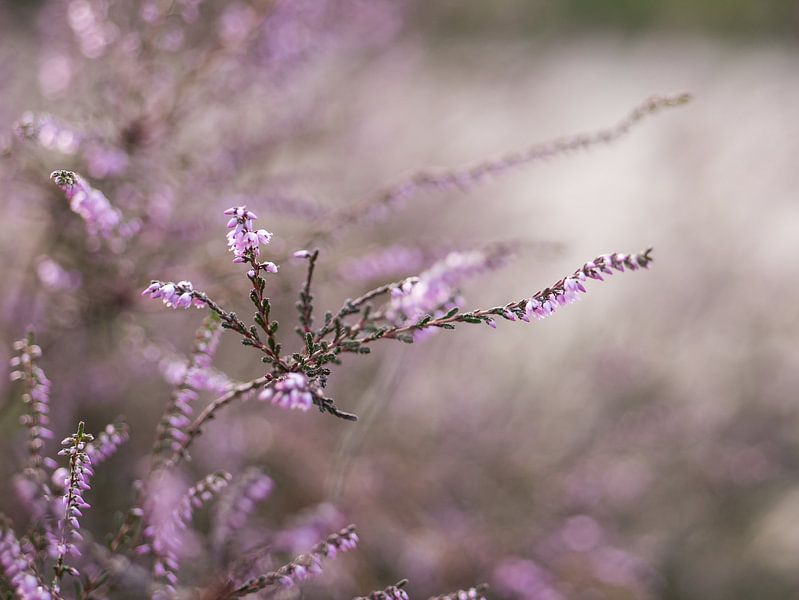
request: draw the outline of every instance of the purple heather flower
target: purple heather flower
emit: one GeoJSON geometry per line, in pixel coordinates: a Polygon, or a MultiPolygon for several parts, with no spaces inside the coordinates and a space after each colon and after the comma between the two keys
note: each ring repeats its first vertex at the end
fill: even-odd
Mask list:
{"type": "Polygon", "coordinates": [[[87,472],[93,476],[93,466],[98,464],[108,459],[111,455],[115,453],[119,446],[126,442],[129,436],[128,426],[122,422],[115,424],[108,424],[102,432],[97,437],[97,439],[87,444],[86,451],[90,459],[89,463],[86,467],[87,472]]]}
{"type": "Polygon", "coordinates": [[[184,280],[176,283],[172,282],[164,282],[153,280],[147,288],[142,291],[142,295],[147,295],[153,298],[161,298],[166,307],[175,309],[180,308],[188,308],[192,306],[203,309],[205,305],[200,299],[196,297],[192,282],[184,280]]]}
{"type": "Polygon", "coordinates": [[[121,223],[121,213],[113,207],[102,192],[93,188],[78,174],[70,171],[62,170],[56,170],[49,176],[64,193],[72,210],[84,219],[89,235],[109,239],[118,234],[121,223]]]}
{"type": "Polygon", "coordinates": [[[306,411],[312,407],[316,393],[306,375],[302,373],[292,372],[271,383],[259,394],[258,400],[270,402],[282,408],[306,411]]]}
{"type": "Polygon", "coordinates": [[[51,593],[41,583],[35,573],[32,559],[30,555],[22,549],[19,541],[8,523],[0,522],[0,569],[10,584],[13,591],[20,600],[48,600],[52,598],[51,593]]]}
{"type": "Polygon", "coordinates": [[[137,554],[152,554],[154,558],[153,573],[157,578],[165,581],[167,588],[171,589],[177,582],[180,552],[183,541],[183,533],[189,526],[195,511],[215,497],[229,482],[231,478],[230,473],[218,472],[207,476],[195,484],[182,496],[177,507],[165,513],[160,512],[158,505],[147,511],[149,524],[143,532],[147,542],[136,549],[137,554]]]}
{"type": "MultiPolygon", "coordinates": [[[[230,230],[227,235],[228,247],[235,257],[233,262],[241,263],[260,255],[260,244],[269,244],[273,235],[264,229],[253,230],[253,221],[258,217],[244,206],[230,208],[224,211],[225,215],[231,216],[227,226],[230,230]]],[[[267,270],[271,272],[276,272],[276,266],[272,264],[273,271],[267,270]]]]}
{"type": "Polygon", "coordinates": [[[90,487],[88,481],[91,471],[91,459],[86,448],[94,439],[92,435],[84,432],[84,423],[80,421],[77,432],[64,439],[61,443],[63,447],[58,454],[69,457],[69,468],[68,475],[63,482],[64,494],[59,505],[63,515],[59,521],[59,538],[55,542],[54,553],[57,558],[56,569],[56,589],[63,574],[68,573],[74,576],[78,576],[78,570],[64,564],[65,558],[70,555],[78,558],[81,554],[76,544],[82,540],[79,521],[83,510],[91,506],[84,500],[83,495],[90,487]]]}
{"type": "MultiPolygon", "coordinates": [[[[176,382],[176,387],[158,426],[156,451],[179,451],[187,438],[185,431],[190,422],[193,411],[192,404],[198,397],[197,390],[208,389],[215,373],[209,373],[214,355],[218,346],[221,333],[220,320],[214,313],[210,312],[196,332],[193,350],[187,365],[181,364],[180,378],[176,382]]],[[[224,378],[224,392],[230,387],[230,381],[224,378]]]]}
{"type": "Polygon", "coordinates": [[[312,548],[310,552],[299,556],[276,571],[267,573],[249,580],[234,590],[233,595],[240,596],[255,593],[267,587],[273,586],[290,587],[307,579],[311,576],[321,572],[321,562],[323,558],[333,558],[340,552],[348,551],[355,548],[359,540],[354,526],[350,525],[336,533],[332,534],[312,548]]]}
{"type": "Polygon", "coordinates": [[[639,254],[629,255],[618,253],[614,253],[603,255],[587,263],[571,276],[564,278],[551,287],[536,293],[526,302],[523,313],[518,316],[527,322],[532,318],[543,319],[553,314],[560,307],[579,300],[579,293],[585,293],[586,289],[583,284],[588,279],[604,280],[603,274],[612,275],[614,270],[623,272],[626,267],[632,270],[640,268],[647,268],[652,259],[649,255],[650,251],[639,254]]]}
{"type": "Polygon", "coordinates": [[[42,450],[46,441],[54,436],[49,427],[50,398],[50,382],[41,368],[35,363],[41,356],[41,348],[33,342],[31,335],[27,339],[14,342],[14,348],[18,353],[10,359],[10,365],[13,369],[10,375],[11,381],[20,380],[25,384],[26,390],[22,396],[22,400],[30,406],[30,413],[25,415],[21,419],[22,423],[29,428],[29,439],[28,446],[30,467],[36,469],[40,468],[48,462],[42,455],[42,450]]]}

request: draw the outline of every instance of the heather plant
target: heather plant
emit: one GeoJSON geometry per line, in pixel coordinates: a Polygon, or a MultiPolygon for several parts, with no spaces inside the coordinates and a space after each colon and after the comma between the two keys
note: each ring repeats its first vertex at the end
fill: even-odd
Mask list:
{"type": "MultiPolygon", "coordinates": [[[[346,206],[329,205],[285,190],[278,174],[261,172],[281,152],[311,134],[324,135],[315,104],[302,101],[313,66],[352,46],[378,48],[395,37],[404,16],[400,2],[115,2],[74,0],[43,3],[40,24],[45,56],[38,74],[46,110],[26,110],[16,118],[3,151],[2,175],[13,218],[33,218],[38,237],[23,236],[32,259],[3,318],[6,332],[33,322],[37,339],[48,340],[45,353],[31,334],[14,345],[10,378],[28,445],[12,484],[22,510],[0,524],[0,590],[14,598],[188,598],[283,597],[327,574],[346,571],[327,562],[381,534],[347,525],[347,507],[320,506],[303,511],[284,506],[267,526],[261,516],[282,492],[271,471],[283,468],[280,460],[256,466],[239,450],[218,451],[239,436],[226,417],[246,404],[247,415],[273,415],[278,410],[329,415],[356,429],[360,415],[346,394],[334,394],[335,382],[350,378],[384,340],[418,346],[454,329],[541,321],[580,299],[593,281],[651,266],[653,251],[602,254],[545,287],[485,308],[469,307],[462,287],[469,280],[482,277],[537,245],[512,239],[490,244],[439,239],[427,245],[402,238],[342,261],[335,252],[344,240],[416,207],[413,202],[437,193],[466,192],[519,168],[618,140],[649,114],[687,102],[687,95],[649,98],[613,127],[535,145],[466,167],[418,172],[346,206]],[[160,416],[151,423],[135,404],[121,407],[131,421],[97,409],[134,382],[146,380],[155,361],[173,390],[161,400],[142,384],[141,405],[159,407],[160,416]],[[114,515],[94,515],[95,477],[129,439],[140,449],[152,441],[149,454],[129,456],[119,478],[127,492],[97,507],[114,515]],[[161,305],[143,306],[135,295],[141,293],[169,308],[203,313],[187,356],[179,350],[190,340],[183,317],[172,318],[157,335],[145,334],[137,322],[143,313],[156,315],[161,305]],[[51,384],[42,367],[54,355],[67,356],[58,373],[54,398],[79,397],[73,404],[56,400],[51,424],[51,384]],[[247,349],[224,356],[237,367],[229,372],[215,362],[224,331],[247,349]],[[227,220],[226,246],[236,267],[221,270],[213,258],[223,254],[220,230],[227,220]],[[48,440],[69,433],[55,459],[48,440]],[[347,299],[328,308],[327,299],[343,290],[347,299]],[[256,104],[262,112],[246,120],[238,116],[256,104]]],[[[558,599],[557,584],[533,563],[506,558],[496,567],[505,590],[536,590],[558,599]]],[[[412,583],[382,574],[379,586],[348,582],[368,598],[408,598],[412,583]]],[[[488,596],[487,586],[464,580],[460,590],[433,598],[478,600],[488,596]]],[[[593,527],[588,516],[564,523],[565,536],[593,527]]],[[[308,456],[308,469],[332,464],[333,456],[308,456]]],[[[291,440],[293,431],[283,427],[273,434],[291,440]]]]}
{"type": "MultiPolygon", "coordinates": [[[[176,283],[153,280],[142,293],[173,309],[204,308],[209,314],[196,334],[194,352],[159,424],[148,477],[137,484],[138,498],[108,546],[114,554],[133,550],[133,556],[150,558],[153,579],[145,585],[154,598],[176,597],[187,584],[181,584],[178,574],[185,541],[183,533],[190,528],[195,512],[223,492],[233,478],[229,472],[211,473],[179,495],[173,472],[187,459],[197,438],[228,405],[252,397],[283,409],[307,411],[312,408],[352,422],[358,417],[343,410],[325,392],[329,378],[343,366],[345,354],[369,354],[374,343],[388,339],[413,344],[426,334],[467,324],[496,326],[496,319],[527,322],[547,318],[585,293],[588,280],[600,281],[613,273],[649,267],[652,249],[636,254],[613,253],[599,256],[553,284],[521,300],[486,309],[462,310],[457,284],[467,274],[484,266],[483,255],[453,255],[417,277],[386,284],[345,301],[337,311],[327,311],[316,327],[313,282],[321,251],[296,250],[293,257],[306,262],[306,274],[296,302],[298,349],[286,352],[267,292],[279,270],[274,262],[262,260],[262,248],[272,240],[272,233],[254,227],[257,215],[243,205],[223,211],[229,217],[227,241],[234,263],[243,264],[254,311],[251,325],[184,280],[176,283]],[[266,370],[246,383],[236,384],[193,416],[198,390],[208,383],[202,372],[211,366],[220,331],[224,329],[239,335],[241,344],[258,352],[266,370]]],[[[27,597],[65,597],[61,583],[66,575],[76,579],[78,597],[91,597],[102,584],[113,589],[114,581],[100,565],[88,568],[101,576],[81,579],[81,571],[67,562],[68,557],[80,557],[79,544],[84,541],[79,520],[89,505],[84,499],[93,463],[109,457],[128,434],[124,425],[109,425],[96,441],[81,422],[76,433],[66,438],[59,454],[69,456],[68,466],[58,469],[42,456],[42,440],[50,435],[46,426],[49,382],[37,363],[42,353],[30,337],[16,344],[12,378],[25,384],[23,399],[31,408],[25,420],[30,432],[28,477],[34,486],[30,501],[43,504],[31,522],[32,531],[23,543],[33,549],[25,552],[9,528],[5,564],[7,579],[20,595],[30,575],[38,582],[27,597]],[[53,584],[43,585],[49,560],[55,559],[53,584]],[[58,482],[63,493],[59,502],[53,499],[48,480],[58,482]]],[[[219,598],[241,597],[269,588],[290,587],[321,571],[321,560],[354,548],[358,540],[352,525],[331,536],[279,569],[238,582],[231,579],[213,593],[219,598]]],[[[218,516],[217,531],[231,528],[225,513],[241,519],[271,490],[271,480],[250,472],[218,516]]],[[[72,185],[80,179],[68,171],[53,175],[58,185],[72,185]]],[[[477,587],[441,598],[482,598],[477,587]]],[[[372,597],[406,597],[399,584],[372,597]]]]}

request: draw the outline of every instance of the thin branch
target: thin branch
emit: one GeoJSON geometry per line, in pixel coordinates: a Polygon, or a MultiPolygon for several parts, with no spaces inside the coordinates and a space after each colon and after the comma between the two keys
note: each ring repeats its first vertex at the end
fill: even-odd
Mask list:
{"type": "Polygon", "coordinates": [[[686,104],[691,98],[689,93],[666,96],[652,96],[633,109],[630,113],[615,125],[588,133],[573,135],[534,145],[522,150],[508,153],[496,159],[487,160],[471,166],[436,172],[420,171],[392,186],[325,217],[325,227],[312,234],[309,244],[317,243],[337,235],[345,228],[353,226],[367,219],[378,217],[398,204],[426,191],[446,191],[454,189],[465,191],[495,176],[501,175],[514,168],[539,162],[603,144],[609,144],[623,137],[644,118],[661,110],[686,104]]]}

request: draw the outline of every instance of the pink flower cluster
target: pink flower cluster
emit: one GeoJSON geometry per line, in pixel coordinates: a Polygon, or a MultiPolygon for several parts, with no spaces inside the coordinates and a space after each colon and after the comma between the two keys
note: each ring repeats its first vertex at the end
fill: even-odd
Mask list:
{"type": "MultiPolygon", "coordinates": [[[[586,289],[583,284],[587,279],[604,280],[603,274],[612,275],[614,271],[623,272],[626,267],[632,270],[648,267],[651,260],[648,251],[643,253],[630,255],[619,253],[614,253],[603,255],[585,264],[582,268],[577,270],[572,276],[564,278],[553,286],[535,294],[528,300],[524,308],[524,312],[521,316],[522,320],[528,321],[532,318],[543,319],[551,315],[561,306],[567,305],[579,300],[579,292],[585,293],[586,289]]],[[[507,316],[512,320],[516,319],[509,310],[507,316]]]]}
{"type": "Polygon", "coordinates": [[[359,539],[354,526],[350,525],[336,533],[329,535],[326,539],[319,543],[309,552],[298,557],[274,572],[270,572],[247,581],[234,591],[234,596],[243,596],[257,592],[269,586],[291,587],[322,571],[321,562],[323,558],[334,558],[338,553],[354,549],[357,545],[359,539]]]}
{"type": "Polygon", "coordinates": [[[258,400],[269,402],[282,408],[306,411],[312,407],[316,393],[306,375],[296,372],[291,372],[266,387],[258,396],[258,400]]]}
{"type": "Polygon", "coordinates": [[[96,440],[87,445],[86,451],[90,459],[90,466],[88,463],[86,468],[90,475],[93,475],[93,470],[91,465],[96,465],[108,459],[111,455],[115,453],[119,446],[126,442],[129,437],[129,431],[127,425],[123,424],[108,424],[104,430],[98,435],[96,440]]]}
{"type": "Polygon", "coordinates": [[[142,291],[142,295],[146,295],[152,298],[161,298],[166,307],[175,309],[179,308],[186,309],[192,306],[199,308],[204,308],[205,304],[194,295],[194,288],[190,281],[181,281],[176,283],[153,280],[147,288],[142,291]]]}
{"type": "MultiPolygon", "coordinates": [[[[254,230],[253,221],[258,217],[244,206],[239,206],[226,209],[223,214],[231,216],[227,226],[230,230],[227,235],[227,244],[230,251],[234,253],[234,263],[246,263],[248,259],[252,260],[260,255],[260,244],[269,244],[273,235],[264,229],[254,230]]],[[[271,263],[266,263],[275,269],[266,268],[271,272],[276,272],[277,268],[271,263]]]]}
{"type": "Polygon", "coordinates": [[[48,590],[40,583],[34,573],[30,557],[22,549],[12,529],[0,522],[0,568],[11,585],[13,591],[20,600],[50,600],[52,596],[48,590]]]}

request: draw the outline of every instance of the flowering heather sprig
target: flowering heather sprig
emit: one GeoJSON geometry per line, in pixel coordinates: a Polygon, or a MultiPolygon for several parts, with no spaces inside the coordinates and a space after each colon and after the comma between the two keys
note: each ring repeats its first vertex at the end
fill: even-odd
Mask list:
{"type": "Polygon", "coordinates": [[[259,469],[254,467],[250,467],[232,481],[230,485],[224,490],[217,501],[214,522],[213,542],[216,549],[221,549],[230,539],[232,534],[243,527],[258,503],[264,501],[271,493],[274,486],[273,480],[259,469]]]}
{"type": "Polygon", "coordinates": [[[489,587],[485,584],[481,584],[481,585],[464,590],[461,590],[447,594],[433,597],[429,600],[486,600],[485,593],[489,587]]]}
{"type": "Polygon", "coordinates": [[[95,440],[87,444],[86,451],[90,459],[90,463],[85,466],[90,475],[93,475],[93,467],[103,462],[113,455],[120,446],[128,440],[129,436],[129,429],[127,424],[119,422],[108,424],[95,440]]]}
{"type": "Polygon", "coordinates": [[[237,253],[237,262],[248,262],[251,268],[246,274],[252,285],[250,299],[257,311],[254,320],[264,333],[265,342],[254,325],[249,327],[234,313],[225,311],[204,293],[193,289],[190,282],[184,281],[177,284],[155,280],[141,293],[154,298],[162,297],[167,306],[186,308],[191,305],[200,306],[205,305],[222,319],[222,327],[238,332],[243,338],[242,343],[256,348],[264,353],[263,361],[274,364],[281,372],[290,372],[289,366],[280,356],[281,346],[275,338],[279,323],[270,319],[271,305],[270,300],[264,294],[266,281],[261,275],[261,270],[272,273],[277,272],[277,266],[270,262],[259,262],[255,259],[257,255],[257,247],[252,247],[253,239],[250,235],[257,241],[262,234],[252,232],[252,220],[256,217],[244,207],[235,207],[224,212],[235,215],[227,225],[235,229],[227,235],[235,234],[240,226],[243,236],[240,248],[234,235],[232,250],[237,253]],[[241,250],[246,244],[247,250],[241,250]]]}
{"type": "Polygon", "coordinates": [[[15,342],[13,347],[18,354],[10,359],[12,370],[9,378],[13,381],[21,381],[25,387],[22,397],[23,402],[29,406],[31,412],[21,417],[21,423],[29,429],[28,449],[28,466],[35,470],[41,469],[45,466],[56,467],[55,463],[43,456],[42,450],[47,440],[53,437],[52,431],[48,428],[50,407],[50,382],[41,368],[35,363],[42,355],[41,348],[33,342],[33,334],[28,334],[26,339],[15,342]]]}
{"type": "Polygon", "coordinates": [[[603,255],[589,262],[569,276],[563,278],[551,286],[534,294],[529,298],[502,306],[460,313],[457,307],[453,308],[444,316],[435,318],[428,314],[415,324],[399,327],[385,327],[377,329],[366,337],[354,340],[358,345],[382,338],[396,339],[407,342],[414,342],[411,334],[430,328],[454,329],[455,323],[487,324],[495,328],[494,317],[500,317],[512,321],[519,319],[529,322],[531,318],[542,319],[554,313],[559,307],[573,302],[579,299],[578,293],[586,291],[583,283],[588,279],[603,280],[603,274],[611,275],[615,270],[621,272],[627,268],[631,270],[646,268],[652,261],[650,248],[644,252],[630,255],[617,253],[603,255]]]}
{"type": "Polygon", "coordinates": [[[24,390],[20,398],[29,406],[29,412],[20,418],[20,422],[28,428],[28,460],[21,473],[14,478],[15,490],[32,517],[35,525],[41,534],[31,538],[36,542],[37,550],[44,551],[48,545],[51,553],[59,541],[53,531],[54,511],[54,496],[51,484],[51,472],[59,466],[51,457],[44,456],[43,449],[47,440],[54,436],[49,428],[50,383],[43,371],[35,362],[41,357],[41,348],[34,343],[33,334],[29,333],[25,339],[15,342],[14,347],[18,354],[11,359],[10,363],[13,369],[10,375],[12,381],[19,380],[24,384],[24,390]]]}
{"type": "Polygon", "coordinates": [[[340,552],[344,552],[355,548],[358,542],[358,538],[353,524],[335,533],[330,535],[307,553],[299,556],[289,563],[281,567],[276,571],[267,573],[251,579],[238,587],[228,595],[228,598],[240,597],[252,594],[271,586],[278,586],[286,588],[296,585],[310,577],[321,572],[321,561],[325,558],[333,558],[340,552]]]}
{"type": "Polygon", "coordinates": [[[81,556],[75,542],[81,542],[79,518],[83,515],[82,510],[91,506],[83,499],[84,492],[90,489],[88,482],[91,459],[87,451],[87,445],[94,440],[93,435],[85,433],[85,425],[82,420],[78,425],[77,432],[64,439],[62,443],[63,449],[59,451],[58,455],[65,455],[69,457],[69,474],[64,483],[65,491],[63,498],[63,516],[59,524],[60,539],[57,545],[57,556],[53,589],[59,591],[61,579],[66,572],[75,577],[79,575],[78,570],[65,564],[66,555],[81,556]]]}
{"type": "Polygon", "coordinates": [[[66,170],[56,170],[49,176],[53,181],[64,193],[72,210],[83,218],[89,235],[109,239],[114,237],[118,234],[122,219],[119,210],[115,209],[101,191],[93,188],[79,174],[66,170]]]}
{"type": "Polygon", "coordinates": [[[626,267],[632,270],[648,267],[652,260],[650,255],[652,248],[642,253],[634,255],[616,253],[603,255],[587,263],[570,277],[564,278],[551,287],[539,292],[534,295],[525,303],[524,314],[519,314],[520,318],[528,321],[532,315],[539,320],[551,315],[561,306],[572,303],[579,300],[579,292],[587,292],[583,284],[588,278],[604,281],[602,274],[612,275],[614,271],[623,272],[626,267]]]}
{"type": "Polygon", "coordinates": [[[152,554],[154,558],[153,573],[156,577],[165,581],[167,590],[171,590],[177,582],[177,577],[176,573],[179,567],[179,551],[181,543],[181,533],[187,529],[193,517],[195,510],[201,508],[227,486],[231,478],[231,474],[224,472],[218,472],[207,476],[191,487],[181,499],[178,507],[173,510],[166,519],[159,523],[154,523],[145,528],[144,533],[147,543],[140,546],[135,550],[139,554],[152,554]]]}
{"type": "MultiPolygon", "coordinates": [[[[253,221],[258,217],[244,206],[239,206],[226,209],[223,214],[231,216],[227,226],[230,230],[226,236],[229,250],[234,253],[234,263],[240,263],[252,261],[260,255],[260,244],[268,244],[271,240],[272,234],[264,229],[254,230],[253,221]]],[[[272,263],[266,263],[268,272],[277,272],[277,267],[272,263]]]]}
{"type": "Polygon", "coordinates": [[[165,282],[153,280],[147,288],[142,291],[142,295],[146,295],[154,299],[161,298],[165,306],[174,309],[186,309],[192,306],[196,308],[204,308],[205,304],[197,295],[190,281],[170,282],[165,282]]]}
{"type": "Polygon", "coordinates": [[[497,159],[484,161],[473,166],[436,173],[422,171],[364,200],[328,216],[324,229],[319,230],[311,239],[315,242],[340,234],[343,228],[353,226],[367,219],[377,220],[384,217],[399,205],[425,191],[469,190],[493,177],[504,174],[515,168],[612,142],[624,136],[637,124],[646,117],[663,109],[682,105],[690,101],[690,95],[685,93],[672,96],[654,96],[644,101],[614,126],[585,134],[579,134],[532,146],[520,151],[510,153],[497,159]]]}
{"type": "Polygon", "coordinates": [[[409,596],[403,589],[408,583],[408,579],[404,579],[382,590],[373,592],[366,596],[357,597],[352,600],[409,600],[409,596]]]}
{"type": "Polygon", "coordinates": [[[187,439],[185,429],[191,422],[191,416],[193,412],[192,403],[197,400],[198,395],[196,390],[202,388],[204,373],[210,366],[217,348],[221,332],[220,320],[217,314],[210,312],[196,332],[194,346],[188,365],[184,372],[182,382],[173,392],[170,401],[158,426],[157,439],[154,451],[157,455],[166,450],[177,451],[187,439]]]}

